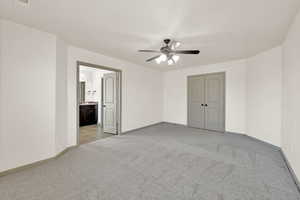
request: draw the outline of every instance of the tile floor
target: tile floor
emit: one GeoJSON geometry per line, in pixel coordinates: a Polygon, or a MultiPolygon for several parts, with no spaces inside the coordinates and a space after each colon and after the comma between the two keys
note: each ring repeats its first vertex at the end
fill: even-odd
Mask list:
{"type": "Polygon", "coordinates": [[[79,144],[84,144],[89,143],[93,141],[95,141],[99,139],[106,138],[112,136],[113,136],[113,134],[105,133],[104,134],[103,130],[100,125],[91,125],[87,126],[84,126],[80,127],[80,131],[79,144]]]}

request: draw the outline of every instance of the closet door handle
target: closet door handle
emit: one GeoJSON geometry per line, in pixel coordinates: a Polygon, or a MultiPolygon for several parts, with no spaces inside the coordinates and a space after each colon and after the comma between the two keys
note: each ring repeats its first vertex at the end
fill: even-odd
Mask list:
{"type": "Polygon", "coordinates": [[[204,104],[201,104],[201,106],[204,106],[204,104]]]}
{"type": "Polygon", "coordinates": [[[205,104],[206,107],[209,105],[205,104]]]}

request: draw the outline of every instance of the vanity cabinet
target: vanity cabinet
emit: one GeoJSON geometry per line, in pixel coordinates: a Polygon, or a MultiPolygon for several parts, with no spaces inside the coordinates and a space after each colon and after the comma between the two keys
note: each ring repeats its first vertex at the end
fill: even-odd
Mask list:
{"type": "Polygon", "coordinates": [[[97,124],[98,120],[98,103],[89,103],[87,104],[80,104],[80,126],[83,126],[97,124]]]}

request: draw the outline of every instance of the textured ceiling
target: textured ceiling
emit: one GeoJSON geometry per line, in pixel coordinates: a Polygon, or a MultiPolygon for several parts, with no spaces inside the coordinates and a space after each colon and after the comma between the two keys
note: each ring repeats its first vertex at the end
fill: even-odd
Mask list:
{"type": "Polygon", "coordinates": [[[187,67],[220,62],[248,57],[280,44],[283,40],[288,28],[300,5],[300,0],[197,0],[193,1],[185,0],[128,0],[124,1],[114,0],[31,0],[28,7],[18,5],[15,0],[0,0],[0,16],[14,21],[56,34],[72,44],[84,48],[117,58],[123,59],[141,65],[164,70],[180,67],[187,67]],[[183,55],[176,66],[168,66],[164,64],[145,63],[145,59],[157,54],[137,53],[137,49],[158,49],[161,45],[163,39],[168,37],[178,40],[182,43],[180,49],[198,49],[202,52],[197,56],[183,55]]]}

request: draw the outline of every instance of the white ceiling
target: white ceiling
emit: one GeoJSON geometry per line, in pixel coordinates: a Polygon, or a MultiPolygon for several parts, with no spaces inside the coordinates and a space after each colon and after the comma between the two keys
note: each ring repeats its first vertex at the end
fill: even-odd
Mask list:
{"type": "Polygon", "coordinates": [[[14,21],[41,29],[58,35],[72,44],[81,47],[107,55],[126,60],[141,65],[162,69],[172,69],[178,67],[186,67],[221,62],[234,59],[245,58],[280,44],[283,40],[288,28],[300,5],[300,0],[168,0],[38,0],[30,0],[30,6],[26,8],[15,3],[16,0],[0,0],[0,16],[14,21]],[[198,56],[190,55],[183,55],[176,66],[158,65],[154,62],[149,64],[144,61],[153,55],[149,53],[138,53],[137,49],[158,49],[161,45],[161,40],[167,37],[178,40],[182,43],[181,49],[198,49],[202,52],[198,56]]]}

